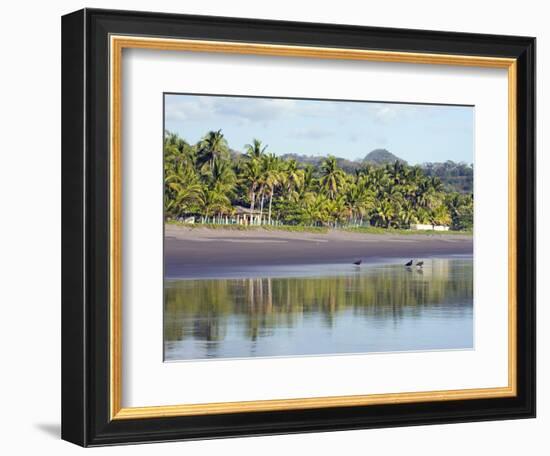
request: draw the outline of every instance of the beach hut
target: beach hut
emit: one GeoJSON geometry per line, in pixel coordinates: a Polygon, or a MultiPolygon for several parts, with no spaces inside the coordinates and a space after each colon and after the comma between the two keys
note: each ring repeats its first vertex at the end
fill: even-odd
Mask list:
{"type": "Polygon", "coordinates": [[[262,225],[265,219],[265,214],[262,215],[260,211],[256,209],[252,211],[248,208],[240,206],[236,206],[234,207],[237,224],[250,225],[262,225]]]}

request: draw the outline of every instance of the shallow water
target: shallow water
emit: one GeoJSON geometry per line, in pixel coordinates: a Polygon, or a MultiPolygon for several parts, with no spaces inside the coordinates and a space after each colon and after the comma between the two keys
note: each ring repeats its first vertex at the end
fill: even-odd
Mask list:
{"type": "Polygon", "coordinates": [[[164,332],[166,361],[218,358],[234,358],[315,355],[422,350],[473,349],[473,262],[471,257],[427,259],[423,268],[406,268],[399,264],[379,262],[356,267],[348,264],[328,265],[300,265],[256,268],[228,273],[222,278],[167,280],[165,286],[164,332]]]}

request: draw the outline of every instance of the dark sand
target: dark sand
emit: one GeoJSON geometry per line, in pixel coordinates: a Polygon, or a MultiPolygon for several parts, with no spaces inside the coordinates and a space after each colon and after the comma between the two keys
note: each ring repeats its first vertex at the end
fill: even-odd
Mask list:
{"type": "Polygon", "coordinates": [[[217,273],[223,274],[239,268],[246,268],[287,265],[350,263],[358,259],[368,262],[373,262],[395,258],[397,262],[402,259],[426,259],[434,256],[473,255],[473,237],[468,235],[430,234],[388,235],[351,233],[340,231],[330,231],[326,234],[259,230],[242,231],[200,228],[189,228],[173,225],[165,225],[165,278],[212,276],[217,273]]]}

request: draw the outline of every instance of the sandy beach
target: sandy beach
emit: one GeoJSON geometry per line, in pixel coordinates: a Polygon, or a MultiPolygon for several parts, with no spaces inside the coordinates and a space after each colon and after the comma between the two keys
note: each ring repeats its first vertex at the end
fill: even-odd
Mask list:
{"type": "Polygon", "coordinates": [[[349,263],[361,258],[364,262],[392,259],[414,258],[425,259],[434,256],[469,255],[473,254],[473,237],[468,235],[422,234],[397,234],[393,235],[353,233],[333,230],[326,233],[249,230],[244,231],[201,228],[191,228],[167,224],[165,228],[165,276],[169,278],[186,277],[196,277],[208,273],[228,271],[234,268],[250,268],[254,266],[349,263]]]}

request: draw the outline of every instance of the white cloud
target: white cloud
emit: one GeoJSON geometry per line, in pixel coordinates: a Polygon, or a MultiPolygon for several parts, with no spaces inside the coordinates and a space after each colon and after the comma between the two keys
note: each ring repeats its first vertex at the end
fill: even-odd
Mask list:
{"type": "Polygon", "coordinates": [[[166,100],[166,121],[198,121],[211,119],[215,117],[227,117],[237,121],[254,122],[266,122],[294,114],[297,108],[296,100],[282,99],[250,98],[238,97],[189,96],[181,95],[167,95],[166,100]]]}
{"type": "Polygon", "coordinates": [[[318,139],[326,137],[332,136],[334,133],[322,128],[310,127],[312,128],[303,128],[297,129],[293,131],[292,136],[297,139],[318,139]]]}
{"type": "MultiPolygon", "coordinates": [[[[289,99],[196,95],[166,95],[166,120],[170,123],[186,121],[190,122],[209,121],[222,118],[241,125],[252,124],[269,125],[270,121],[283,120],[290,122],[294,119],[301,121],[307,118],[314,119],[325,119],[343,125],[350,122],[370,122],[387,125],[399,122],[412,115],[417,111],[418,107],[413,105],[405,105],[375,102],[343,102],[323,100],[301,100],[289,99]]],[[[313,134],[296,132],[297,137],[305,135],[312,136],[313,134]]]]}

